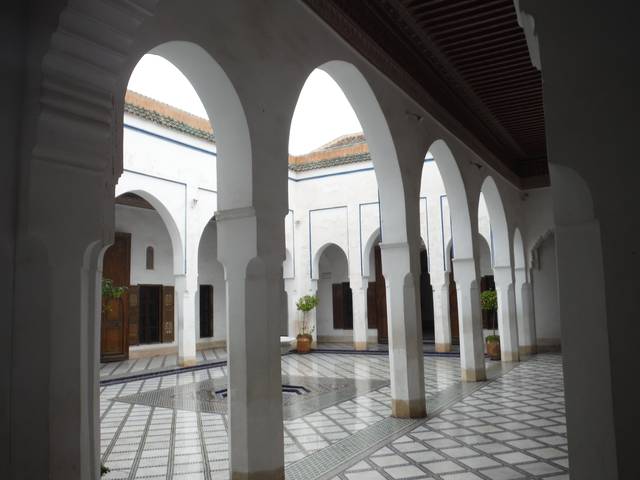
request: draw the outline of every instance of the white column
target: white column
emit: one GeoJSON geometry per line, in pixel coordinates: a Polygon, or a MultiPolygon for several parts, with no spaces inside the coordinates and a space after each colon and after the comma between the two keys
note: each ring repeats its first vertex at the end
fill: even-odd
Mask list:
{"type": "Polygon", "coordinates": [[[457,294],[460,346],[461,376],[463,381],[481,381],[486,379],[486,374],[484,356],[484,341],[482,331],[482,321],[480,305],[480,294],[474,259],[470,258],[453,258],[457,294]]]}
{"type": "Polygon", "coordinates": [[[179,274],[174,276],[175,293],[174,294],[175,309],[177,321],[178,362],[180,366],[190,366],[196,364],[196,307],[195,303],[197,290],[197,271],[193,279],[193,273],[190,271],[188,275],[179,274]]]}
{"type": "Polygon", "coordinates": [[[514,269],[516,308],[517,316],[519,353],[525,355],[536,353],[536,344],[535,323],[532,310],[533,305],[531,284],[527,282],[526,270],[523,266],[514,269]]]}
{"type": "Polygon", "coordinates": [[[516,315],[515,295],[512,270],[510,266],[494,266],[494,274],[498,306],[497,314],[500,337],[501,357],[501,361],[519,361],[518,334],[516,315]]]}
{"type": "Polygon", "coordinates": [[[353,319],[353,340],[355,350],[367,350],[367,335],[368,331],[367,312],[367,298],[368,278],[359,275],[351,277],[350,282],[350,286],[352,293],[353,319]]]}
{"type": "Polygon", "coordinates": [[[295,338],[298,333],[298,312],[296,307],[296,303],[298,299],[298,291],[297,291],[295,279],[285,279],[285,290],[287,294],[287,313],[288,317],[287,320],[288,330],[287,335],[295,338]]]}
{"type": "MultiPolygon", "coordinates": [[[[308,326],[312,329],[312,349],[317,347],[318,332],[317,313],[317,307],[307,313],[307,321],[309,322],[308,326]]],[[[318,279],[314,279],[310,281],[308,292],[303,295],[307,295],[318,296],[318,279]]],[[[301,323],[303,320],[302,312],[298,316],[298,329],[302,328],[301,327],[301,323]]]]}
{"type": "Polygon", "coordinates": [[[451,352],[451,336],[450,314],[449,305],[449,285],[447,276],[445,275],[443,283],[435,284],[432,283],[434,311],[434,324],[435,346],[436,352],[451,352]]]}
{"type": "Polygon", "coordinates": [[[422,345],[422,329],[418,306],[419,298],[419,273],[411,270],[410,252],[408,243],[381,243],[383,269],[386,283],[386,290],[392,401],[392,416],[403,418],[420,418],[426,416],[426,408],[424,382],[424,361],[422,345]]]}
{"type": "Polygon", "coordinates": [[[275,255],[258,256],[258,252],[284,252],[284,234],[281,239],[276,235],[271,243],[258,247],[261,237],[274,237],[273,232],[282,231],[282,217],[258,221],[252,207],[217,212],[219,258],[225,267],[227,293],[228,395],[230,463],[230,478],[235,479],[284,479],[284,460],[281,373],[279,333],[283,284],[282,273],[282,257],[275,255]],[[277,246],[281,240],[281,249],[277,246]]]}

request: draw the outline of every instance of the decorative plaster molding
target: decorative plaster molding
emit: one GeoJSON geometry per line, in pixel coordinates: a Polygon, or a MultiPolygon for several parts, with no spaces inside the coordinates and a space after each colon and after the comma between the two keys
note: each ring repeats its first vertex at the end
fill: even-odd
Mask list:
{"type": "Polygon", "coordinates": [[[471,131],[437,101],[422,85],[403,68],[399,62],[385,51],[376,41],[358,25],[336,4],[336,0],[302,0],[339,35],[377,69],[394,83],[422,108],[439,124],[454,135],[499,173],[519,188],[521,188],[521,180],[512,169],[508,168],[498,156],[492,151],[471,131]]]}
{"type": "Polygon", "coordinates": [[[531,14],[526,11],[526,7],[521,7],[521,0],[513,0],[514,2],[518,23],[524,32],[532,64],[540,71],[542,71],[542,69],[539,42],[535,26],[535,19],[532,14],[531,14]]]}
{"type": "Polygon", "coordinates": [[[216,211],[214,217],[216,222],[220,223],[224,221],[233,220],[244,218],[256,217],[256,210],[252,207],[239,207],[241,208],[236,208],[216,211]]]}

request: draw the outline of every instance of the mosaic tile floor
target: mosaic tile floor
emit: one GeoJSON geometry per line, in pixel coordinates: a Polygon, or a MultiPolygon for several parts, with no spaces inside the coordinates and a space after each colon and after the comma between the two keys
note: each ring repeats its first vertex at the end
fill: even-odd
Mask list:
{"type": "MultiPolygon", "coordinates": [[[[170,354],[168,355],[156,355],[151,357],[132,359],[124,361],[101,364],[100,371],[100,376],[101,380],[108,380],[125,378],[134,375],[166,371],[178,368],[176,354],[170,354]]],[[[226,361],[227,357],[226,348],[215,348],[197,351],[196,365],[203,365],[213,363],[226,361]]],[[[347,351],[353,348],[352,344],[346,343],[332,343],[322,343],[317,346],[322,351],[338,350],[343,351],[347,351]]],[[[388,345],[376,344],[371,344],[367,347],[369,352],[383,353],[388,351],[388,345]]],[[[423,346],[425,352],[431,353],[435,351],[435,345],[431,343],[425,343],[423,346]]],[[[459,347],[453,344],[452,351],[455,355],[459,353],[459,347]]]]}
{"type": "MultiPolygon", "coordinates": [[[[388,384],[388,359],[384,355],[309,354],[283,356],[283,374],[292,377],[380,381],[373,389],[351,393],[284,422],[287,479],[315,479],[367,480],[406,478],[444,480],[542,478],[567,479],[568,471],[560,355],[538,356],[509,370],[500,371],[501,364],[492,361],[495,379],[490,382],[467,384],[459,382],[459,359],[454,357],[425,357],[425,378],[430,416],[428,420],[402,420],[390,418],[390,390],[388,384]]],[[[103,461],[112,470],[105,479],[228,479],[227,419],[225,415],[194,410],[168,408],[151,404],[125,403],[113,398],[186,386],[199,382],[225,383],[226,367],[218,367],[101,387],[101,440],[103,461]]]]}

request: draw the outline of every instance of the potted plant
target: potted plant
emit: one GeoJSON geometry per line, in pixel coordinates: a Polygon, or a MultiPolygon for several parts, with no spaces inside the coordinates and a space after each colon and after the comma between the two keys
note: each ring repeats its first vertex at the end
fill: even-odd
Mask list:
{"type": "Polygon", "coordinates": [[[127,287],[121,286],[115,286],[112,280],[108,278],[103,278],[102,283],[102,313],[112,312],[112,306],[113,300],[119,300],[124,294],[127,290],[127,287]]]}
{"type": "Polygon", "coordinates": [[[496,333],[496,325],[497,321],[496,317],[497,305],[497,295],[495,290],[486,290],[481,293],[481,308],[489,313],[493,330],[493,334],[486,337],[486,344],[487,352],[492,360],[500,360],[500,337],[496,333]]]}
{"type": "Polygon", "coordinates": [[[297,342],[297,353],[308,353],[311,349],[311,344],[313,339],[312,334],[315,327],[309,325],[310,322],[308,316],[309,312],[315,308],[318,304],[318,300],[317,296],[311,295],[305,295],[298,300],[296,304],[297,309],[302,312],[302,320],[299,333],[296,338],[297,342]]]}

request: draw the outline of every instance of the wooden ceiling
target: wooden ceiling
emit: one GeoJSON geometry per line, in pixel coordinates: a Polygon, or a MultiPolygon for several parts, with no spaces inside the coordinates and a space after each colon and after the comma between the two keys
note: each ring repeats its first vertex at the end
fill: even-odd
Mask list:
{"type": "Polygon", "coordinates": [[[440,121],[473,147],[480,143],[489,154],[485,159],[500,171],[518,179],[523,187],[548,185],[548,174],[541,74],[531,63],[524,34],[518,24],[513,0],[304,0],[331,26],[375,65],[429,110],[440,121]]]}

